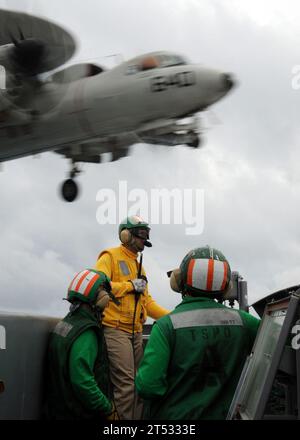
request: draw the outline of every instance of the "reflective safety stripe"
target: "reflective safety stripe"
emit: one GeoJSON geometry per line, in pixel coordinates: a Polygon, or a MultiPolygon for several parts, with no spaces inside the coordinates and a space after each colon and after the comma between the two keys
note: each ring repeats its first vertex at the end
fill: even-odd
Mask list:
{"type": "Polygon", "coordinates": [[[178,329],[182,328],[204,326],[214,326],[218,325],[227,326],[243,326],[243,322],[240,315],[237,311],[224,309],[205,309],[193,310],[169,315],[174,329],[178,329]]]}
{"type": "Polygon", "coordinates": [[[81,279],[85,279],[83,278],[88,274],[88,270],[86,270],[81,272],[76,274],[76,275],[72,281],[69,287],[69,290],[75,290],[75,286],[79,283],[81,279]]]}
{"type": "Polygon", "coordinates": [[[214,260],[214,274],[213,278],[212,291],[222,290],[222,288],[224,285],[224,278],[226,283],[226,281],[225,277],[227,277],[227,269],[226,262],[214,260]]]}
{"type": "Polygon", "coordinates": [[[85,290],[84,291],[84,296],[88,296],[90,293],[93,287],[99,278],[100,278],[98,274],[95,274],[95,275],[89,282],[85,290]]]}
{"type": "Polygon", "coordinates": [[[219,291],[225,288],[227,279],[227,263],[222,261],[215,260],[209,259],[193,259],[189,262],[187,280],[187,284],[197,289],[208,291],[219,291]]]}
{"type": "Polygon", "coordinates": [[[124,261],[119,261],[119,264],[122,274],[126,276],[130,275],[130,271],[126,262],[124,261]]]}
{"type": "Polygon", "coordinates": [[[100,277],[99,275],[93,272],[88,271],[90,270],[85,270],[76,275],[71,284],[69,288],[69,292],[71,290],[84,295],[84,296],[88,296],[95,283],[100,277]]]}
{"type": "Polygon", "coordinates": [[[190,285],[195,288],[202,290],[206,290],[207,284],[208,263],[209,259],[195,259],[197,260],[192,260],[190,261],[195,261],[194,265],[192,267],[192,282],[190,285]]]}
{"type": "Polygon", "coordinates": [[[5,350],[6,348],[6,330],[4,326],[0,325],[0,350],[5,350]]]}
{"type": "Polygon", "coordinates": [[[81,284],[79,288],[76,289],[77,292],[83,294],[84,296],[88,296],[92,288],[95,283],[99,278],[99,275],[92,272],[90,272],[84,279],[81,284]]]}
{"type": "Polygon", "coordinates": [[[53,333],[55,333],[63,337],[66,337],[72,329],[73,327],[72,325],[63,321],[60,321],[56,326],[53,331],[53,333]]]}
{"type": "Polygon", "coordinates": [[[73,289],[74,291],[79,292],[81,291],[79,290],[82,284],[86,278],[89,274],[89,272],[85,273],[83,273],[75,287],[73,289]]]}
{"type": "Polygon", "coordinates": [[[221,290],[224,290],[226,286],[227,280],[228,268],[228,264],[227,262],[223,262],[224,268],[224,275],[223,284],[222,282],[221,290]]]}

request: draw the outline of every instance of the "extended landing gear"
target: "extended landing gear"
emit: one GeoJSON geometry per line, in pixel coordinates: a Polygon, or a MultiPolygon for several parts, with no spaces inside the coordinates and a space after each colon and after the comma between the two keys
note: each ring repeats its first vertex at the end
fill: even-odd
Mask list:
{"type": "Polygon", "coordinates": [[[65,201],[69,202],[73,202],[77,197],[79,192],[77,183],[72,179],[68,179],[64,181],[61,188],[62,197],[63,197],[65,201]]]}
{"type": "Polygon", "coordinates": [[[187,134],[189,135],[191,139],[186,145],[191,147],[194,148],[199,148],[201,146],[202,142],[202,140],[196,132],[195,132],[192,131],[187,134]]]}
{"type": "Polygon", "coordinates": [[[79,188],[77,183],[76,183],[74,179],[81,171],[77,168],[75,163],[73,161],[72,163],[72,169],[70,173],[70,178],[64,181],[61,187],[61,194],[64,200],[68,202],[73,202],[77,197],[79,192],[79,188]]]}

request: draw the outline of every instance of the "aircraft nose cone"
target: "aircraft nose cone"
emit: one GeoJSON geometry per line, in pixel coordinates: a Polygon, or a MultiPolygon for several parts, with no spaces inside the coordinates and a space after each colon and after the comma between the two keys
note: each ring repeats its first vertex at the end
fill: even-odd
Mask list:
{"type": "Polygon", "coordinates": [[[234,87],[235,83],[234,79],[233,78],[232,74],[228,73],[224,73],[222,77],[222,80],[224,88],[227,91],[229,91],[234,87]]]}

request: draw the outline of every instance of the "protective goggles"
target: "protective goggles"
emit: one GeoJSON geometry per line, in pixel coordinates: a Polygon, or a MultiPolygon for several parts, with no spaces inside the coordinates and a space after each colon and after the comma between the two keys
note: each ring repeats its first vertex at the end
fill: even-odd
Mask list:
{"type": "Polygon", "coordinates": [[[133,228],[135,229],[131,229],[131,231],[132,235],[136,237],[144,240],[144,245],[147,247],[152,247],[152,244],[148,241],[149,239],[149,234],[150,228],[133,228]]]}
{"type": "Polygon", "coordinates": [[[150,239],[149,238],[149,229],[143,228],[135,228],[131,230],[132,235],[135,235],[133,236],[146,240],[150,239]]]}

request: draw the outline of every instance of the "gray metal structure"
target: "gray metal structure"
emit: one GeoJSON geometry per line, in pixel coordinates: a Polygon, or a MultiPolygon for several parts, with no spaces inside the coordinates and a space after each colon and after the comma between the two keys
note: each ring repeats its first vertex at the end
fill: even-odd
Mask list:
{"type": "Polygon", "coordinates": [[[46,379],[44,376],[45,356],[47,348],[47,344],[50,332],[54,327],[59,319],[53,318],[16,314],[0,313],[0,420],[34,420],[40,418],[42,405],[43,385],[46,379]]]}
{"type": "Polygon", "coordinates": [[[237,301],[240,310],[249,311],[247,281],[243,279],[243,277],[236,271],[232,271],[231,276],[232,287],[228,294],[226,295],[226,299],[225,304],[227,300],[229,302],[229,306],[233,307],[237,301]]]}
{"type": "MultiPolygon", "coordinates": [[[[0,420],[38,420],[41,416],[44,384],[47,379],[45,376],[45,367],[47,347],[50,333],[59,320],[59,318],[25,315],[27,314],[16,314],[0,312],[0,420]]],[[[144,345],[146,345],[151,331],[152,325],[148,324],[144,326],[144,345]]]]}
{"type": "MultiPolygon", "coordinates": [[[[228,415],[227,419],[255,420],[266,419],[300,419],[300,357],[299,350],[293,349],[291,345],[291,329],[299,322],[300,314],[300,289],[291,288],[284,291],[290,294],[282,298],[282,290],[272,295],[272,301],[266,304],[264,314],[252,352],[245,365],[234,397],[228,415]]],[[[261,311],[261,301],[257,308],[261,311]]]]}

